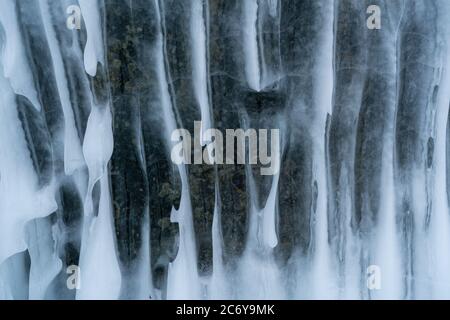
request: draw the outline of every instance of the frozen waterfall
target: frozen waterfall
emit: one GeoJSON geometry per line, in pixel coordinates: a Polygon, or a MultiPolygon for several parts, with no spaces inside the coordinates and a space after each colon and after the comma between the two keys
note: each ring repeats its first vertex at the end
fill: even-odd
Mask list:
{"type": "Polygon", "coordinates": [[[450,67],[450,0],[0,0],[0,299],[400,299],[450,299],[450,67]],[[173,160],[176,148],[181,146],[181,163],[173,160]],[[235,132],[237,140],[227,141],[229,131],[235,132]],[[222,163],[219,145],[227,146],[222,163]],[[263,150],[263,137],[273,147],[263,150]],[[270,164],[274,174],[264,174],[270,164]],[[252,133],[260,139],[252,145],[252,133]],[[245,134],[239,145],[238,131],[245,134]],[[252,159],[252,146],[258,149],[252,159]]]}

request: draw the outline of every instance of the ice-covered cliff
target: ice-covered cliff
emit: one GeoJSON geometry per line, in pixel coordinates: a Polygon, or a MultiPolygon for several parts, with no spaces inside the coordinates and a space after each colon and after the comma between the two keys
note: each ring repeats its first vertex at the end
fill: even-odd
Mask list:
{"type": "MultiPolygon", "coordinates": [[[[450,298],[450,130],[450,2],[446,0],[0,0],[0,299],[392,299],[450,298]],[[195,132],[195,121],[201,121],[201,135],[212,129],[279,129],[281,142],[279,172],[273,175],[260,175],[261,164],[176,164],[171,160],[172,134],[179,127],[195,132]],[[377,12],[380,25],[371,29],[368,20],[377,12]]],[[[203,136],[192,142],[198,147],[208,148],[203,136]]]]}

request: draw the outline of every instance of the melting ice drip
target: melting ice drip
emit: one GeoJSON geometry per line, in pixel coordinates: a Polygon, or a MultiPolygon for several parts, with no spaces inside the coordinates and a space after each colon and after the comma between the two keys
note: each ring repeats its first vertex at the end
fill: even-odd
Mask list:
{"type": "Polygon", "coordinates": [[[71,0],[0,1],[0,299],[318,299],[389,299],[450,298],[450,223],[448,206],[450,197],[449,159],[450,49],[450,4],[445,0],[435,0],[435,7],[407,0],[381,3],[382,28],[369,31],[363,18],[367,8],[358,0],[343,1],[211,0],[175,1],[71,0]],[[281,168],[277,176],[261,177],[252,165],[215,166],[175,165],[170,162],[171,131],[192,125],[196,121],[203,121],[202,133],[211,128],[279,128],[282,133],[281,168]],[[67,6],[79,5],[83,22],[79,31],[66,28],[67,6]],[[75,288],[69,285],[71,265],[80,269],[75,288]],[[379,270],[377,288],[371,287],[369,270],[379,270]]]}

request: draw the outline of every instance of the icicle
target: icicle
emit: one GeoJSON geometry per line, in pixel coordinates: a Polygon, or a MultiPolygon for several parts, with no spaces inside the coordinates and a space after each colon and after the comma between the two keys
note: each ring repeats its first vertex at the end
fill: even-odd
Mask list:
{"type": "Polygon", "coordinates": [[[17,15],[16,0],[4,0],[2,3],[2,8],[0,11],[0,23],[4,30],[4,33],[6,37],[6,43],[2,57],[3,70],[2,73],[5,78],[9,79],[12,87],[15,93],[22,95],[28,98],[36,109],[40,111],[41,107],[33,81],[33,77],[26,54],[22,40],[22,35],[20,31],[20,26],[17,20],[17,15]]]}
{"type": "Polygon", "coordinates": [[[50,284],[62,269],[62,262],[57,256],[55,250],[55,240],[53,236],[52,227],[50,219],[38,219],[29,222],[26,227],[27,235],[28,253],[29,251],[31,265],[29,277],[29,299],[34,300],[42,300],[46,298],[46,293],[50,284]]]}
{"type": "Polygon", "coordinates": [[[200,285],[197,267],[195,241],[193,230],[191,208],[187,186],[185,178],[182,175],[182,193],[179,210],[172,209],[171,222],[177,222],[179,226],[179,247],[177,255],[174,261],[169,264],[167,291],[167,299],[175,300],[186,299],[201,299],[200,285]]]}
{"type": "Polygon", "coordinates": [[[279,174],[274,176],[270,193],[265,206],[261,213],[262,217],[263,242],[266,247],[270,248],[274,248],[278,245],[278,240],[276,232],[276,215],[277,205],[276,201],[278,190],[279,174]]]}
{"type": "Polygon", "coordinates": [[[111,300],[119,298],[121,283],[121,275],[118,261],[116,253],[113,217],[112,203],[110,195],[109,179],[107,175],[103,175],[100,181],[101,191],[98,217],[93,218],[88,228],[88,231],[82,236],[86,239],[83,243],[80,260],[80,288],[77,292],[76,298],[80,300],[101,299],[111,300]]]}
{"type": "Polygon", "coordinates": [[[394,161],[393,154],[393,133],[386,142],[383,152],[382,179],[383,190],[380,202],[381,202],[379,215],[380,219],[377,231],[378,236],[375,240],[375,252],[373,260],[382,272],[382,291],[376,290],[372,293],[373,298],[388,299],[398,299],[402,298],[403,289],[402,280],[403,276],[400,269],[401,267],[399,240],[396,224],[395,195],[394,185],[393,168],[394,161]]]}
{"type": "Polygon", "coordinates": [[[96,75],[98,62],[104,65],[104,56],[102,31],[101,22],[101,18],[98,0],[79,0],[79,2],[83,18],[86,26],[87,36],[87,40],[84,53],[84,59],[85,69],[88,74],[93,77],[96,75]]]}
{"type": "Polygon", "coordinates": [[[51,53],[58,91],[63,109],[65,125],[64,126],[64,159],[65,173],[68,175],[72,174],[75,170],[84,166],[84,159],[82,154],[81,145],[75,125],[74,116],[70,100],[70,93],[68,88],[67,77],[64,68],[64,64],[54,30],[49,12],[47,0],[40,0],[41,13],[48,43],[51,53]]]}
{"type": "MultiPolygon", "coordinates": [[[[172,209],[171,218],[171,222],[177,222],[179,226],[179,247],[176,259],[169,265],[167,289],[167,299],[201,299],[199,278],[197,269],[196,252],[194,232],[192,217],[192,212],[189,193],[189,186],[186,171],[183,165],[178,165],[178,170],[181,177],[182,188],[181,195],[180,206],[178,210],[172,209]]],[[[171,133],[177,128],[169,91],[169,82],[166,75],[166,69],[164,51],[164,41],[162,31],[160,32],[156,48],[158,79],[161,97],[160,96],[166,128],[167,141],[170,141],[171,133]]],[[[158,1],[155,0],[155,4],[158,14],[158,18],[161,22],[161,12],[158,1]]]]}
{"type": "Polygon", "coordinates": [[[258,5],[257,0],[245,0],[243,3],[243,41],[245,61],[245,73],[248,84],[251,89],[258,91],[260,90],[260,70],[259,61],[258,38],[258,30],[257,26],[258,12],[258,5]]]}
{"type": "Polygon", "coordinates": [[[195,0],[192,2],[191,25],[192,59],[193,61],[193,84],[196,98],[200,108],[202,125],[200,139],[201,144],[204,145],[203,136],[206,131],[211,128],[211,118],[208,94],[207,54],[207,44],[205,23],[203,5],[203,0],[195,0]]]}
{"type": "MultiPolygon", "coordinates": [[[[432,285],[432,299],[450,299],[450,275],[448,271],[450,268],[450,225],[449,210],[446,191],[446,182],[448,173],[446,169],[446,132],[450,101],[450,55],[447,53],[443,55],[442,76],[439,86],[439,90],[436,101],[437,105],[436,118],[436,136],[433,159],[434,159],[434,169],[433,204],[430,224],[431,242],[431,249],[432,253],[428,262],[433,270],[431,277],[432,285]]],[[[441,25],[449,26],[446,18],[441,25]]],[[[449,50],[450,42],[446,42],[446,50],[449,50]]]]}
{"type": "Polygon", "coordinates": [[[15,96],[8,82],[3,76],[3,71],[0,65],[0,186],[0,265],[9,257],[27,248],[25,240],[24,228],[26,223],[33,219],[47,216],[58,209],[54,197],[54,188],[53,184],[39,191],[37,183],[37,177],[34,171],[22,128],[18,117],[15,96]]]}
{"type": "Polygon", "coordinates": [[[249,213],[250,219],[246,247],[243,255],[239,262],[237,273],[238,275],[238,285],[234,293],[237,299],[284,299],[286,292],[282,285],[281,277],[281,273],[275,262],[273,255],[273,249],[278,243],[275,224],[276,200],[278,188],[279,175],[278,174],[273,177],[271,191],[266,202],[266,206],[261,210],[257,208],[255,200],[258,196],[255,186],[255,182],[249,165],[246,165],[246,172],[249,180],[248,185],[249,194],[253,196],[250,199],[251,204],[249,213]]]}
{"type": "Polygon", "coordinates": [[[337,274],[333,271],[331,256],[331,249],[329,245],[328,230],[328,207],[327,207],[329,176],[326,161],[327,118],[332,112],[333,99],[334,77],[333,59],[334,35],[333,25],[334,21],[334,3],[330,2],[326,7],[324,5],[322,14],[326,22],[323,26],[320,41],[319,54],[317,54],[317,66],[314,78],[315,83],[314,96],[316,115],[314,124],[312,124],[314,140],[313,163],[313,177],[315,190],[317,193],[316,206],[314,214],[315,220],[313,227],[314,245],[314,252],[312,257],[311,270],[311,297],[314,299],[328,299],[337,298],[338,294],[336,278],[337,274]]]}
{"type": "Polygon", "coordinates": [[[222,227],[221,220],[220,209],[218,206],[219,197],[216,197],[216,200],[214,212],[212,230],[213,252],[213,270],[209,288],[208,289],[209,294],[208,298],[214,300],[219,299],[231,299],[230,290],[226,275],[222,257],[223,251],[223,240],[221,232],[222,227]]]}

